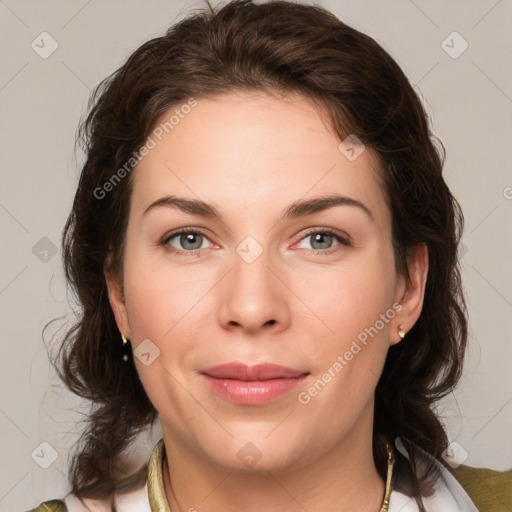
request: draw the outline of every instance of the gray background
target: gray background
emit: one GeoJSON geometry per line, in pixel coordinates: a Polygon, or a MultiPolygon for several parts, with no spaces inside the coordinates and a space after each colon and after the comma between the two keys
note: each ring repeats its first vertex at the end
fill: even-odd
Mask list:
{"type": "MultiPolygon", "coordinates": [[[[0,100],[1,152],[0,225],[2,245],[0,272],[1,349],[0,366],[0,511],[26,510],[44,500],[65,495],[68,452],[79,435],[82,403],[62,388],[49,365],[41,330],[51,318],[62,317],[44,337],[49,341],[72,324],[74,303],[66,291],[60,259],[60,235],[72,202],[82,155],[73,153],[75,131],[91,89],[125,60],[130,53],[144,41],[162,33],[167,26],[203,3],[199,0],[122,1],[76,0],[31,1],[0,0],[0,100]],[[33,41],[43,47],[40,34],[46,30],[58,44],[58,49],[45,60],[31,47],[33,41]]],[[[512,212],[511,138],[512,80],[510,61],[512,42],[508,29],[512,13],[512,0],[453,1],[392,0],[388,1],[324,0],[318,3],[328,8],[346,22],[373,37],[396,58],[422,98],[433,120],[434,132],[447,146],[446,179],[464,209],[467,224],[460,253],[470,312],[470,343],[464,375],[457,390],[439,405],[457,457],[470,465],[504,469],[512,467],[510,433],[512,410],[511,376],[512,250],[510,231],[512,212]],[[463,40],[446,37],[456,30],[470,46],[456,59],[444,50],[459,53],[463,40]]],[[[142,461],[161,433],[156,429],[141,440],[138,455],[142,461]]],[[[50,40],[45,38],[44,49],[50,48],[50,40]]]]}

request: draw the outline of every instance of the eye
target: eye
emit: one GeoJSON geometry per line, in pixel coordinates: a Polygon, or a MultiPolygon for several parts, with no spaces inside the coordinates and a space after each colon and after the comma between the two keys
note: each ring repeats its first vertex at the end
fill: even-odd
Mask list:
{"type": "Polygon", "coordinates": [[[199,250],[208,247],[209,240],[204,232],[203,232],[197,228],[192,229],[190,228],[185,228],[176,231],[164,237],[161,243],[164,246],[170,251],[176,254],[191,255],[197,254],[199,250]],[[174,239],[176,239],[177,247],[170,242],[174,239]],[[204,244],[206,241],[206,247],[204,244]]]}
{"type": "MultiPolygon", "coordinates": [[[[174,254],[186,256],[199,255],[200,250],[209,247],[211,243],[205,232],[198,228],[182,228],[171,233],[165,236],[160,243],[167,250],[174,254]],[[170,243],[175,239],[175,243],[170,243]]],[[[315,228],[304,235],[298,244],[300,248],[313,251],[317,254],[327,255],[337,251],[343,246],[350,246],[349,237],[341,236],[336,230],[329,228],[315,228]],[[310,239],[310,247],[300,247],[303,241],[310,239]]]]}
{"type": "Polygon", "coordinates": [[[338,250],[340,245],[346,246],[350,245],[348,238],[343,237],[334,230],[329,228],[318,228],[308,232],[301,240],[299,244],[306,240],[310,239],[310,249],[315,251],[320,254],[329,254],[338,250]],[[333,246],[333,242],[337,243],[333,246]]]}

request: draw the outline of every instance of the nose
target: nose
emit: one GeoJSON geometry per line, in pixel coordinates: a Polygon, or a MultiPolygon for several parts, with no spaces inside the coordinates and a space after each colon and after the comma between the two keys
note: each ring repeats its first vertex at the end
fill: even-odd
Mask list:
{"type": "Polygon", "coordinates": [[[247,334],[256,334],[260,332],[267,334],[274,334],[287,328],[290,321],[289,298],[290,292],[284,284],[284,276],[280,276],[278,265],[273,265],[269,254],[264,250],[255,260],[247,259],[243,252],[235,253],[232,259],[232,266],[218,290],[218,299],[220,303],[218,310],[218,318],[221,325],[224,329],[242,331],[247,334]]]}

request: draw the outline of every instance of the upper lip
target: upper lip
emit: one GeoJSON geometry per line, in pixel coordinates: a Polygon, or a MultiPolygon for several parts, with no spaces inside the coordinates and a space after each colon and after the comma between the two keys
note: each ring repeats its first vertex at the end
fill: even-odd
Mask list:
{"type": "Polygon", "coordinates": [[[215,378],[221,378],[246,381],[257,381],[282,378],[295,378],[307,374],[307,372],[269,363],[251,365],[251,366],[241,363],[232,362],[208,368],[202,371],[202,373],[215,378]]]}

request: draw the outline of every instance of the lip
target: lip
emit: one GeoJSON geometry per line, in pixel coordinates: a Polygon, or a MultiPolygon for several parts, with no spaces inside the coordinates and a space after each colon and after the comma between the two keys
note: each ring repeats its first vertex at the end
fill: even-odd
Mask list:
{"type": "Polygon", "coordinates": [[[229,401],[240,404],[251,405],[261,405],[274,401],[288,393],[298,386],[309,374],[308,372],[268,363],[249,366],[245,364],[233,362],[208,368],[201,372],[209,389],[229,401]]]}
{"type": "Polygon", "coordinates": [[[269,363],[259,364],[249,366],[243,363],[232,362],[208,368],[202,371],[202,373],[215,378],[226,379],[231,379],[245,381],[260,381],[283,378],[295,378],[305,374],[307,372],[269,363]]]}

